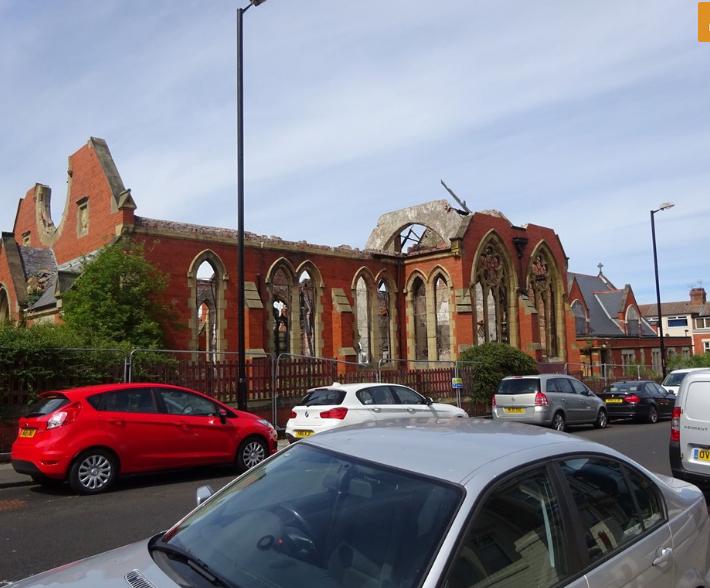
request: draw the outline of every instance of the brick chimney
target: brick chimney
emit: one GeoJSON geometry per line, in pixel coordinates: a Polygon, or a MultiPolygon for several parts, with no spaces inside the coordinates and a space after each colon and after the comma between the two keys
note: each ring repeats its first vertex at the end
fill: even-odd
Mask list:
{"type": "Polygon", "coordinates": [[[706,292],[704,288],[700,287],[690,289],[690,301],[691,305],[706,305],[706,292]]]}

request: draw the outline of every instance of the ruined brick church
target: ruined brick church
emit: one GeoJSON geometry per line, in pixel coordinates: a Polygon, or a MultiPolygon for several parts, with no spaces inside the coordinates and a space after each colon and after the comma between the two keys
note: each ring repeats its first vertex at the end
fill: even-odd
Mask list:
{"type": "MultiPolygon", "coordinates": [[[[289,353],[296,355],[333,358],[356,363],[377,363],[381,360],[446,361],[456,359],[465,347],[491,341],[504,342],[524,350],[540,362],[580,363],[580,354],[569,293],[567,259],[560,240],[552,229],[535,225],[514,226],[501,212],[460,210],[441,199],[380,216],[364,250],[288,241],[244,233],[246,352],[253,356],[289,353]]],[[[138,199],[125,187],[105,140],[93,138],[69,159],[67,202],[58,225],[50,217],[50,187],[37,184],[20,201],[12,232],[3,232],[0,248],[0,319],[25,317],[28,322],[61,321],[62,296],[80,273],[82,257],[117,239],[130,238],[146,242],[146,257],[162,272],[170,275],[166,299],[187,328],[168,334],[172,349],[218,353],[237,351],[238,330],[237,231],[138,217],[138,199]]]]}

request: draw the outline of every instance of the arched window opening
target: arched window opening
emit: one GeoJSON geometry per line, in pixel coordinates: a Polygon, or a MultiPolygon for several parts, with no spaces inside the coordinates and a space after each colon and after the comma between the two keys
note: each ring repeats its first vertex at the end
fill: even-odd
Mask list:
{"type": "Polygon", "coordinates": [[[554,286],[549,262],[545,253],[540,251],[533,262],[529,290],[529,295],[537,311],[538,323],[539,341],[544,353],[547,358],[557,357],[559,352],[557,339],[556,300],[554,286]]]}
{"type": "Polygon", "coordinates": [[[477,261],[473,297],[475,301],[474,312],[474,317],[476,337],[476,344],[488,342],[496,342],[509,343],[508,299],[508,277],[502,255],[496,244],[490,241],[484,248],[477,261]]]}
{"type": "Polygon", "coordinates": [[[315,297],[313,281],[308,271],[303,271],[299,278],[299,296],[301,339],[301,354],[307,356],[315,356],[315,297]]]}
{"type": "Polygon", "coordinates": [[[4,323],[10,320],[11,317],[10,312],[10,308],[9,299],[7,293],[4,288],[0,288],[0,324],[4,323]]]}
{"type": "Polygon", "coordinates": [[[290,328],[289,311],[290,289],[290,282],[286,273],[282,268],[278,268],[272,278],[272,291],[273,305],[272,310],[274,318],[273,337],[275,355],[290,352],[290,328]]]}
{"type": "Polygon", "coordinates": [[[216,270],[209,261],[204,260],[197,269],[197,296],[196,303],[198,323],[197,331],[198,350],[208,352],[209,360],[216,361],[217,341],[217,311],[216,270]]]}
{"type": "Polygon", "coordinates": [[[358,278],[356,285],[356,307],[357,329],[358,363],[369,363],[371,360],[371,339],[370,335],[371,329],[371,311],[370,292],[366,281],[362,276],[358,278]]]}
{"type": "Polygon", "coordinates": [[[587,318],[585,310],[582,304],[576,299],[572,304],[572,308],[574,316],[575,322],[575,332],[577,336],[584,336],[588,335],[587,318]]]}
{"type": "Polygon", "coordinates": [[[437,359],[443,361],[447,361],[451,360],[450,340],[449,290],[448,285],[442,276],[438,276],[435,281],[435,307],[436,329],[437,359]]]}
{"type": "Polygon", "coordinates": [[[377,324],[379,341],[380,359],[387,360],[392,359],[391,344],[391,329],[390,306],[390,295],[385,280],[380,280],[378,287],[377,295],[378,313],[377,324]]]}
{"type": "Polygon", "coordinates": [[[413,253],[421,250],[425,250],[435,248],[443,242],[441,236],[431,229],[426,226],[418,224],[411,224],[404,228],[400,233],[395,248],[396,252],[409,253],[413,253]]]}
{"type": "Polygon", "coordinates": [[[412,286],[413,296],[413,309],[414,327],[415,349],[415,360],[428,360],[428,344],[427,321],[427,311],[426,288],[424,283],[420,278],[416,278],[412,286]]]}
{"type": "Polygon", "coordinates": [[[626,321],[627,323],[627,334],[630,336],[636,337],[640,336],[640,316],[638,311],[635,306],[630,306],[627,311],[626,321]]]}

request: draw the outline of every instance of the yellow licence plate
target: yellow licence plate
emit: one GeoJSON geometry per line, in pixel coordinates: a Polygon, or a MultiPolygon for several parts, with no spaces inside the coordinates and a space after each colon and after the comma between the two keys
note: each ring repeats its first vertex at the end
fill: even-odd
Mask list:
{"type": "Polygon", "coordinates": [[[22,429],[20,432],[20,437],[27,438],[33,438],[37,430],[36,428],[25,428],[27,429],[22,429]]]}
{"type": "Polygon", "coordinates": [[[694,448],[694,458],[700,461],[710,462],[710,449],[702,449],[694,448]]]}
{"type": "Polygon", "coordinates": [[[506,413],[524,413],[526,409],[522,408],[506,408],[504,409],[506,413]]]}
{"type": "Polygon", "coordinates": [[[604,401],[608,404],[613,404],[622,403],[623,401],[623,399],[615,398],[609,398],[604,401]]]}
{"type": "Polygon", "coordinates": [[[303,438],[311,436],[314,432],[310,430],[295,430],[294,432],[294,436],[298,438],[303,438]]]}

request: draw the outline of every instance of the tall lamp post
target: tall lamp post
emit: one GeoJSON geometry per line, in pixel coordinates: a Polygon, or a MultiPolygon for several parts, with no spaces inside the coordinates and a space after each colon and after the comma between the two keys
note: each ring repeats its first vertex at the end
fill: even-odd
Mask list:
{"type": "Polygon", "coordinates": [[[244,259],[244,156],[243,133],[243,15],[250,6],[257,6],[267,0],[250,0],[250,4],[245,7],[237,9],[237,172],[238,236],[238,362],[238,410],[247,410],[248,392],[246,376],[245,332],[245,282],[244,259]]]}
{"type": "Polygon", "coordinates": [[[668,202],[661,204],[657,210],[650,210],[653,249],[655,280],[657,302],[658,324],[658,328],[660,345],[661,363],[662,375],[664,379],[666,375],[666,358],[662,320],[661,302],[658,267],[654,217],[655,213],[671,208],[675,204],[668,202]]]}

